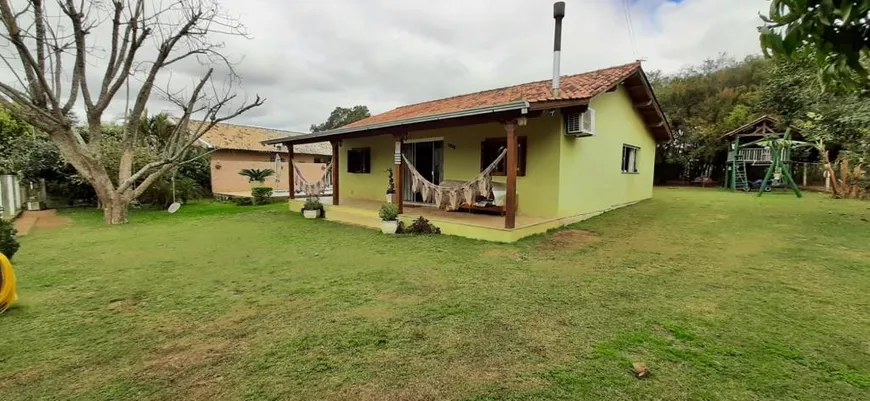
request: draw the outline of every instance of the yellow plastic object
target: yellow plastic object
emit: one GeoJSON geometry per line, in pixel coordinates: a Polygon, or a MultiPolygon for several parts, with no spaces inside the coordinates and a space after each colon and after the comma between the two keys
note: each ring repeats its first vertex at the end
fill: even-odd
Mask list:
{"type": "Polygon", "coordinates": [[[15,283],[15,278],[10,261],[0,252],[0,313],[4,312],[11,304],[17,300],[17,297],[15,283]]]}

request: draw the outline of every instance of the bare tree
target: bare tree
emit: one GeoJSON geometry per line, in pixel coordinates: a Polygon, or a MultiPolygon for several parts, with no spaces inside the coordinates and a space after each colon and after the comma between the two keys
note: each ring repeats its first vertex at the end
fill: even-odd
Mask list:
{"type": "Polygon", "coordinates": [[[212,0],[123,0],[55,0],[48,8],[43,0],[22,1],[17,10],[8,0],[0,0],[0,13],[5,31],[0,30],[0,58],[12,72],[15,81],[0,83],[0,103],[18,117],[50,135],[64,157],[94,188],[103,208],[106,222],[110,224],[126,223],[128,205],[161,176],[186,160],[192,145],[217,123],[231,119],[264,103],[258,95],[253,102],[237,100],[231,88],[237,77],[230,62],[220,51],[224,44],[210,40],[215,35],[246,35],[243,24],[224,14],[212,0]],[[134,171],[133,154],[142,141],[137,139],[141,117],[154,90],[181,108],[171,136],[158,152],[159,158],[134,171]],[[123,128],[122,149],[116,181],[109,175],[100,151],[103,139],[102,122],[104,113],[131,77],[141,81],[123,128]],[[213,80],[215,71],[211,65],[192,87],[181,90],[160,89],[157,85],[158,77],[170,71],[170,66],[188,59],[219,66],[227,70],[228,82],[218,86],[213,80]],[[86,128],[81,133],[74,125],[71,112],[80,100],[83,105],[86,128]],[[93,43],[94,30],[108,27],[112,30],[105,43],[93,43]],[[88,80],[94,76],[101,76],[95,86],[88,80]],[[63,62],[72,63],[71,71],[65,68],[63,62]],[[106,66],[97,66],[95,59],[106,66]]]}

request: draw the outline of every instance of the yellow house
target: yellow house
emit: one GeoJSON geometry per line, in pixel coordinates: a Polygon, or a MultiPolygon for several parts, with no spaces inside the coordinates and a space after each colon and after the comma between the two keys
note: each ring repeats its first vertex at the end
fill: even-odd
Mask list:
{"type": "MultiPolygon", "coordinates": [[[[656,143],[669,140],[672,134],[639,62],[580,74],[561,77],[560,86],[554,91],[547,80],[404,106],[334,130],[270,140],[264,144],[283,144],[289,149],[296,145],[325,141],[333,143],[332,203],[325,206],[327,219],[378,228],[378,207],[389,199],[400,207],[402,220],[407,223],[421,215],[440,228],[443,233],[493,241],[509,242],[652,197],[656,143]],[[390,170],[395,178],[395,194],[387,195],[390,170]]],[[[291,210],[300,210],[302,201],[291,199],[291,210]]]]}

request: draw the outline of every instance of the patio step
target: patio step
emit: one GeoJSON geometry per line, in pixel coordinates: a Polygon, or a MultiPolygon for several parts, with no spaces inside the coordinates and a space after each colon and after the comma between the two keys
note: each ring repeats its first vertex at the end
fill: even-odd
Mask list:
{"type": "Polygon", "coordinates": [[[325,205],[324,208],[326,212],[326,220],[330,220],[353,224],[361,226],[379,229],[381,220],[376,211],[362,209],[352,208],[334,207],[329,205],[325,205]]]}

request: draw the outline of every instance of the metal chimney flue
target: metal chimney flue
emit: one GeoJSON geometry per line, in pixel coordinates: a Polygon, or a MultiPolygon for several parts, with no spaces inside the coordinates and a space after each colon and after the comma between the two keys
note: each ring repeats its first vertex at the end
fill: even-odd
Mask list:
{"type": "Polygon", "coordinates": [[[554,51],[553,60],[553,68],[552,85],[553,97],[559,97],[560,93],[560,59],[561,47],[562,25],[562,21],[565,15],[565,2],[555,2],[553,8],[553,14],[555,21],[554,51]]]}

